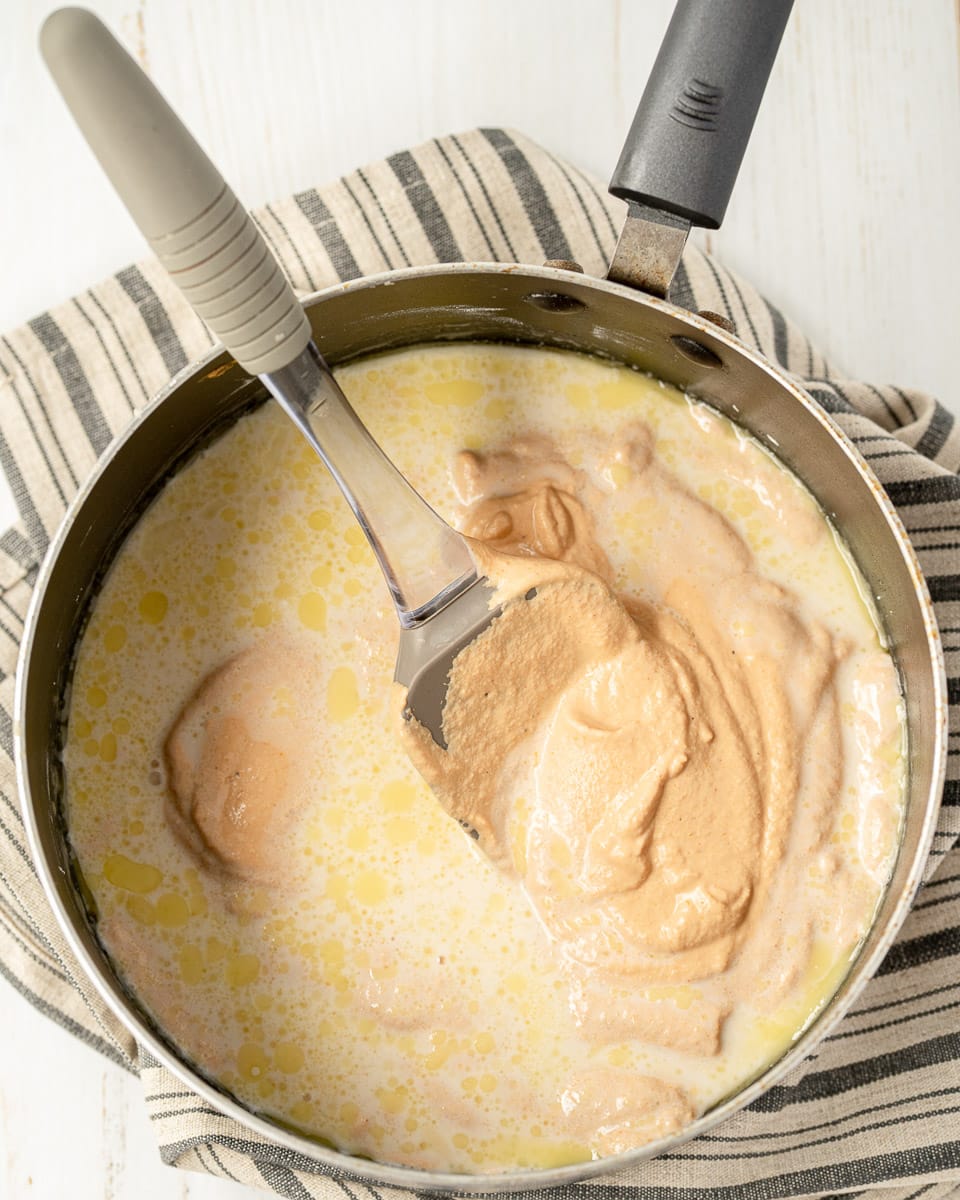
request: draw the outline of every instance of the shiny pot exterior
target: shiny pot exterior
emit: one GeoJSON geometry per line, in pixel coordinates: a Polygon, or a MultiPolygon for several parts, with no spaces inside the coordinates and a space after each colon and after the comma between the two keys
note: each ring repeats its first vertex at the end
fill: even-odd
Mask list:
{"type": "Polygon", "coordinates": [[[813,1050],[849,1007],[886,953],[915,895],[934,830],[945,768],[947,700],[942,654],[929,593],[898,516],[860,455],[811,398],[772,365],[709,321],[622,286],[559,269],[492,264],[463,264],[407,270],[336,287],[305,300],[317,344],[333,366],[369,354],[421,343],[463,339],[546,345],[606,356],[675,384],[735,420],[778,456],[808,486],[848,545],[866,580],[899,668],[906,703],[909,745],[908,789],[899,856],[870,932],[842,986],[779,1061],[680,1133],[621,1156],[556,1168],[476,1176],[437,1173],[379,1164],[337,1152],[249,1111],[196,1071],[149,1018],[112,969],[86,910],[66,837],[60,755],[73,652],[92,599],[123,538],[149,502],[179,465],[241,412],[266,397],[262,386],[220,351],[178,376],[106,452],[95,473],[69,507],[38,579],[23,639],[16,697],[16,755],[19,787],[35,864],[66,938],[103,997],[141,1045],[214,1106],[263,1136],[331,1166],[390,1186],[478,1193],[549,1187],[621,1169],[696,1136],[754,1100],[813,1050]]]}

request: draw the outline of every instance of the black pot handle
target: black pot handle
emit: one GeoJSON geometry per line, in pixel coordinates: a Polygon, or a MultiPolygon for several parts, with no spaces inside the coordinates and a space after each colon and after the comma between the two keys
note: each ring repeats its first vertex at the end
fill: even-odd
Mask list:
{"type": "Polygon", "coordinates": [[[721,224],[792,5],[793,0],[678,0],[677,4],[609,187],[612,194],[634,203],[674,215],[693,225],[717,229],[721,224]]]}

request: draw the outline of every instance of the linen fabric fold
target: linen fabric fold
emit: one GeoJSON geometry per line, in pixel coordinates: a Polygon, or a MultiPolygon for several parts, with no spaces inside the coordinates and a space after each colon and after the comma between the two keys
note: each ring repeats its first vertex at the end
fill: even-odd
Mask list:
{"type": "MultiPolygon", "coordinates": [[[[960,1196],[960,678],[960,432],[950,412],[921,392],[845,379],[771,302],[711,257],[689,246],[670,295],[675,304],[728,317],[741,340],[792,373],[865,454],[900,513],[927,577],[940,625],[949,676],[951,750],[941,813],[921,892],[894,946],[855,1007],[815,1054],[747,1109],[673,1153],[555,1193],[584,1191],[597,1200],[688,1200],[706,1196],[758,1200],[843,1193],[891,1200],[960,1196]]],[[[0,338],[0,462],[21,515],[0,538],[0,972],[31,1004],[139,1078],[164,1161],[299,1198],[414,1194],[374,1186],[261,1138],[213,1109],[140,1047],[104,1003],[70,951],[42,891],[27,848],[13,771],[13,689],[19,642],[36,572],[68,504],[112,439],[170,378],[209,349],[212,338],[155,261],[132,266],[0,338]]],[[[299,293],[401,267],[439,262],[575,260],[591,275],[606,271],[624,209],[597,182],[513,131],[480,129],[431,141],[259,210],[255,218],[299,293]]]]}

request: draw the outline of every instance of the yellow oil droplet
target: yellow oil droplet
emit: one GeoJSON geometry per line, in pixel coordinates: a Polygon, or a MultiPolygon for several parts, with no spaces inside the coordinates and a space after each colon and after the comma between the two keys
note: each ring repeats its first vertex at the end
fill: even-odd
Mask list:
{"type": "Polygon", "coordinates": [[[143,620],[150,624],[159,624],[164,618],[168,609],[168,598],[164,593],[157,591],[149,591],[142,596],[139,603],[138,609],[143,620]]]}
{"type": "Polygon", "coordinates": [[[592,1156],[589,1146],[570,1141],[553,1141],[539,1140],[519,1134],[497,1136],[484,1143],[485,1154],[476,1160],[494,1163],[508,1162],[523,1168],[541,1167],[546,1168],[567,1165],[589,1160],[592,1156]]]}
{"type": "Polygon", "coordinates": [[[176,893],[166,893],[158,898],[156,902],[156,911],[157,921],[161,926],[169,928],[177,928],[186,924],[190,916],[190,911],[187,901],[180,895],[176,893]]]}
{"type": "Polygon", "coordinates": [[[491,400],[486,406],[484,410],[485,417],[489,420],[499,421],[505,419],[508,415],[510,411],[510,405],[506,399],[501,397],[498,397],[491,400]]]}
{"type": "Polygon", "coordinates": [[[370,833],[367,827],[363,826],[354,826],[348,833],[346,839],[348,848],[355,850],[363,850],[369,847],[370,843],[370,833]]]}
{"type": "Polygon", "coordinates": [[[108,652],[115,653],[121,650],[126,643],[127,637],[126,629],[121,625],[116,625],[108,628],[105,633],[103,640],[105,648],[108,652]]]}
{"type": "Polygon", "coordinates": [[[469,1144],[469,1139],[466,1133],[458,1132],[452,1136],[452,1144],[459,1149],[466,1149],[469,1144]]]}
{"type": "Polygon", "coordinates": [[[112,726],[114,733],[121,736],[129,732],[130,728],[130,722],[126,717],[120,716],[114,720],[112,726]]]}
{"type": "Polygon", "coordinates": [[[301,623],[309,629],[322,632],[326,630],[326,602],[323,596],[318,593],[308,593],[300,598],[298,609],[298,615],[301,623]]]}
{"type": "Polygon", "coordinates": [[[133,836],[138,836],[143,833],[145,828],[144,823],[140,820],[134,820],[129,823],[128,832],[133,836]]]}
{"type": "Polygon", "coordinates": [[[432,403],[447,406],[466,407],[476,403],[482,398],[484,391],[484,384],[476,380],[464,379],[438,381],[424,385],[423,393],[432,403]]]}
{"type": "Polygon", "coordinates": [[[237,1066],[240,1073],[245,1079],[256,1079],[265,1075],[269,1065],[269,1060],[262,1046],[256,1043],[245,1043],[240,1048],[237,1055],[237,1066]]]}
{"type": "Polygon", "coordinates": [[[354,564],[359,564],[365,562],[368,558],[372,557],[372,553],[367,546],[351,546],[347,552],[347,559],[354,564]]]}
{"type": "Polygon", "coordinates": [[[267,602],[261,602],[254,607],[252,614],[252,622],[255,628],[264,628],[270,625],[275,619],[275,611],[272,605],[267,602]]]}
{"type": "Polygon", "coordinates": [[[310,577],[311,583],[318,588],[326,587],[330,582],[333,574],[331,566],[325,563],[319,565],[312,570],[310,577]]]}
{"type": "Polygon", "coordinates": [[[203,886],[197,871],[189,868],[184,875],[185,882],[187,887],[189,911],[192,916],[201,916],[207,914],[207,901],[203,886]]]}
{"type": "Polygon", "coordinates": [[[734,497],[730,507],[734,514],[741,517],[747,517],[756,514],[758,507],[758,503],[754,497],[747,493],[734,497]]]}
{"type": "Polygon", "coordinates": [[[339,667],[332,672],[327,691],[327,708],[331,720],[338,721],[347,720],[355,714],[359,706],[359,699],[356,676],[351,668],[339,667]]]}
{"type": "Polygon", "coordinates": [[[86,697],[87,703],[94,708],[101,708],[107,703],[107,693],[103,688],[97,685],[91,685],[87,690],[86,697]]]}
{"type": "Polygon", "coordinates": [[[419,831],[419,827],[411,818],[404,816],[395,816],[385,823],[384,831],[389,842],[394,845],[405,845],[415,840],[419,831]]]}
{"type": "Polygon", "coordinates": [[[330,527],[332,523],[332,516],[327,510],[319,509],[311,512],[307,518],[307,523],[311,529],[321,531],[330,527]]]}
{"type": "Polygon", "coordinates": [[[162,881],[163,876],[161,871],[150,865],[137,862],[117,852],[107,857],[104,864],[103,873],[106,879],[114,886],[133,893],[146,894],[156,889],[162,881]]]}
{"type": "Polygon", "coordinates": [[[478,1086],[481,1091],[488,1093],[493,1092],[497,1086],[497,1077],[488,1073],[481,1076],[478,1081],[478,1086]]]}
{"type": "Polygon", "coordinates": [[[637,400],[637,392],[632,379],[611,379],[609,383],[601,383],[596,392],[596,397],[600,402],[600,407],[606,409],[608,413],[615,412],[620,409],[633,407],[637,400]]]}
{"type": "Polygon", "coordinates": [[[571,405],[581,411],[589,410],[593,405],[595,399],[593,390],[584,384],[570,384],[564,389],[567,399],[571,405]]]}
{"type": "Polygon", "coordinates": [[[276,1067],[285,1074],[294,1074],[302,1069],[305,1059],[304,1053],[298,1044],[289,1042],[283,1042],[275,1044],[273,1060],[276,1067]]]}
{"type": "Polygon", "coordinates": [[[260,993],[254,999],[254,1006],[261,1012],[267,1012],[272,1008],[274,1001],[273,997],[269,994],[265,993],[260,993]]]}
{"type": "Polygon", "coordinates": [[[624,1045],[609,1048],[606,1055],[607,1062],[614,1066],[619,1066],[624,1067],[629,1065],[631,1056],[629,1047],[624,1045]]]}
{"type": "Polygon", "coordinates": [[[352,546],[361,546],[366,544],[366,538],[362,530],[354,524],[350,524],[344,532],[344,538],[347,543],[352,546]]]}
{"type": "Polygon", "coordinates": [[[388,783],[380,790],[381,801],[386,812],[393,813],[402,813],[409,812],[415,803],[416,795],[416,788],[408,782],[401,780],[396,780],[388,783]]]}
{"type": "Polygon", "coordinates": [[[314,1122],[314,1108],[309,1102],[301,1100],[296,1102],[291,1106],[290,1111],[293,1121],[304,1127],[310,1127],[314,1122]]]}
{"type": "Polygon", "coordinates": [[[361,593],[363,589],[361,584],[357,580],[350,578],[345,581],[343,586],[345,594],[349,597],[355,597],[361,593]]]}
{"type": "Polygon", "coordinates": [[[496,1045],[494,1037],[491,1033],[485,1031],[480,1033],[475,1037],[473,1045],[475,1050],[480,1054],[485,1055],[493,1051],[496,1045]]]}
{"type": "Polygon", "coordinates": [[[360,1108],[354,1103],[349,1101],[342,1104],[340,1108],[339,1115],[340,1121],[346,1125],[351,1125],[355,1124],[360,1116],[360,1108]]]}
{"type": "Polygon", "coordinates": [[[224,579],[229,579],[235,576],[237,569],[237,564],[232,558],[226,557],[221,557],[216,564],[216,573],[219,578],[224,579]]]}
{"type": "Polygon", "coordinates": [[[202,952],[199,947],[193,944],[189,944],[182,947],[179,957],[179,965],[181,978],[188,984],[197,984],[203,979],[205,969],[202,952]]]}
{"type": "Polygon", "coordinates": [[[126,907],[131,916],[140,924],[148,926],[156,924],[156,913],[153,905],[144,895],[131,894],[126,897],[126,907]]]}
{"type": "Polygon", "coordinates": [[[249,985],[257,980],[260,970],[260,961],[258,957],[248,954],[236,954],[227,961],[226,972],[226,978],[228,985],[234,988],[249,985]]]}
{"type": "Polygon", "coordinates": [[[443,1030],[433,1032],[430,1036],[431,1049],[424,1059],[424,1065],[428,1070],[435,1071],[441,1069],[453,1055],[457,1053],[460,1047],[456,1039],[451,1037],[443,1030]]]}
{"type": "Polygon", "coordinates": [[[354,882],[354,893],[359,901],[366,905],[376,905],[381,903],[387,898],[389,891],[387,880],[381,873],[369,868],[358,872],[354,882]]]}
{"type": "Polygon", "coordinates": [[[215,937],[208,937],[206,945],[206,959],[208,963],[213,964],[222,961],[225,957],[227,953],[227,946],[219,939],[215,937]]]}
{"type": "Polygon", "coordinates": [[[529,989],[529,981],[527,977],[518,973],[512,973],[505,978],[504,985],[507,991],[512,994],[518,996],[522,995],[529,989]]]}
{"type": "Polygon", "coordinates": [[[395,1088],[378,1088],[375,1094],[385,1112],[392,1115],[396,1115],[402,1112],[406,1106],[408,1099],[407,1089],[402,1086],[395,1088]]]}
{"type": "Polygon", "coordinates": [[[117,753],[117,740],[115,734],[111,732],[106,734],[100,739],[99,748],[99,756],[103,762],[113,763],[116,759],[117,753]]]}

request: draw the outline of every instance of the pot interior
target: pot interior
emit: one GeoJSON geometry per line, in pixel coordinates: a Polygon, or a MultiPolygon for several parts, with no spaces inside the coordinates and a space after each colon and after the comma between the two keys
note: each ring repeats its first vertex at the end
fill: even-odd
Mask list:
{"type": "MultiPolygon", "coordinates": [[[[661,378],[713,405],[765,444],[809,487],[849,547],[869,587],[901,676],[909,731],[908,792],[899,858],[870,933],[840,990],[780,1062],[668,1143],[694,1135],[754,1098],[802,1057],[841,1014],[879,962],[909,906],[932,835],[944,763],[945,689],[932,609],[915,559],[894,512],[858,456],[813,402],[772,368],[710,323],[612,284],[549,269],[462,266],[413,270],[337,288],[306,303],[318,346],[333,365],[387,349],[454,338],[544,345],[606,356],[661,378]]],[[[406,1186],[482,1191],[545,1186],[615,1169],[665,1148],[663,1142],[615,1159],[541,1171],[486,1177],[443,1176],[361,1162],[320,1146],[246,1111],[194,1071],[154,1027],[114,974],[95,934],[70,859],[61,808],[62,781],[59,754],[72,653],[92,598],[126,531],[177,467],[228,423],[267,394],[222,353],[180,377],[110,450],[70,510],[42,573],[26,633],[20,670],[18,764],[26,814],[41,875],[72,945],[115,1010],[150,1049],[216,1105],[273,1139],[358,1174],[406,1186]]]]}

